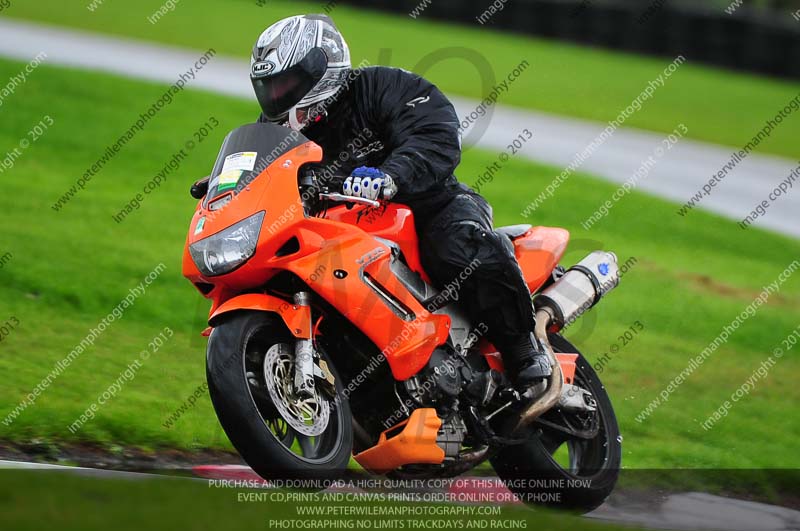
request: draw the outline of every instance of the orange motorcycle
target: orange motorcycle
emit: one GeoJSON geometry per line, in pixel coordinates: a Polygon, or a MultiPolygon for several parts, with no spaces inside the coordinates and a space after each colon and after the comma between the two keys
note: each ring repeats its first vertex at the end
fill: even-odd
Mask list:
{"type": "Polygon", "coordinates": [[[565,229],[519,225],[496,229],[512,241],[536,309],[535,337],[555,366],[551,379],[520,395],[504,375],[502,357],[484,336],[485,324],[469,322],[452,289],[436,289],[421,266],[412,212],[405,206],[337,194],[335,167],[321,167],[322,149],[296,132],[273,124],[249,124],[227,135],[209,180],[192,190],[200,201],[191,222],[183,259],[183,274],[212,304],[208,321],[207,378],[212,403],[224,431],[247,463],[264,478],[326,479],[342,475],[351,457],[368,472],[413,479],[455,477],[488,460],[508,487],[523,501],[587,511],[603,503],[617,480],[621,458],[621,437],[609,396],[589,362],[559,333],[619,283],[617,259],[613,252],[595,251],[569,270],[558,265],[570,236],[565,229]]]}

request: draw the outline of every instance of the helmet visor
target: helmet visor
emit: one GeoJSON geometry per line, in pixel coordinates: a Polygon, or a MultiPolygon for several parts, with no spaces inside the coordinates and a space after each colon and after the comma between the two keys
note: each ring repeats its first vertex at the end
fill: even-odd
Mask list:
{"type": "Polygon", "coordinates": [[[267,119],[271,121],[279,121],[285,118],[287,112],[305,97],[323,77],[327,69],[328,62],[326,53],[320,48],[313,48],[299,63],[277,74],[259,76],[257,72],[251,75],[252,83],[258,100],[267,119]]]}

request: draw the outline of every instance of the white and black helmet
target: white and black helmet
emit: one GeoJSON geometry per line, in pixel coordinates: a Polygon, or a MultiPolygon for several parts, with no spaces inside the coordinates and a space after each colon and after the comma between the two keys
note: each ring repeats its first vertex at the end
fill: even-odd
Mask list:
{"type": "Polygon", "coordinates": [[[349,48],[330,17],[323,15],[299,15],[286,18],[272,25],[262,33],[253,49],[250,75],[257,99],[266,118],[276,123],[288,123],[294,130],[300,130],[324,112],[324,102],[338,93],[344,86],[351,67],[349,48]]]}

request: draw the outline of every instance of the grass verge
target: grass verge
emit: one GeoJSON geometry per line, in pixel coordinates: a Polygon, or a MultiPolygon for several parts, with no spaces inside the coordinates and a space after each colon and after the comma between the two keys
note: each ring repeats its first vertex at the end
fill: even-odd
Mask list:
{"type": "MultiPolygon", "coordinates": [[[[181,253],[194,203],[187,194],[190,182],[209,171],[225,132],[256,117],[255,105],[193,91],[183,91],[59,213],[49,207],[163,91],[163,87],[101,74],[43,66],[4,111],[0,145],[15,146],[48,114],[54,124],[15,161],[12,169],[4,173],[2,254],[12,254],[0,272],[0,323],[14,317],[19,323],[0,344],[0,371],[5,375],[0,394],[0,421],[159,263],[167,267],[139,298],[13,422],[0,424],[0,438],[11,441],[87,442],[122,446],[230,449],[204,393],[169,429],[163,424],[204,381],[204,342],[198,335],[202,325],[196,318],[208,308],[180,273],[181,253]],[[221,123],[141,205],[120,224],[111,219],[212,115],[221,123]],[[94,416],[74,433],[67,428],[106,390],[167,326],[174,333],[94,416]]],[[[534,223],[572,229],[572,247],[564,263],[573,263],[595,248],[615,249],[623,262],[636,258],[621,287],[567,333],[595,363],[616,344],[620,349],[605,362],[601,375],[614,401],[624,437],[624,466],[634,468],[796,468],[800,463],[795,450],[800,424],[791,413],[800,399],[797,356],[788,355],[709,432],[699,425],[733,394],[800,323],[800,275],[790,279],[644,422],[634,419],[755,297],[800,255],[800,242],[753,228],[743,232],[731,221],[697,210],[690,223],[674,214],[674,204],[634,192],[618,203],[609,215],[588,233],[578,227],[614,191],[614,186],[580,173],[561,186],[557,198],[538,209],[534,223]],[[643,328],[625,347],[619,338],[638,320],[643,328]]],[[[482,190],[494,206],[497,225],[521,222],[521,210],[559,170],[513,159],[482,190]]],[[[469,153],[456,173],[468,184],[497,156],[476,150],[469,153]]],[[[21,64],[0,60],[0,79],[19,71],[21,64]]]]}

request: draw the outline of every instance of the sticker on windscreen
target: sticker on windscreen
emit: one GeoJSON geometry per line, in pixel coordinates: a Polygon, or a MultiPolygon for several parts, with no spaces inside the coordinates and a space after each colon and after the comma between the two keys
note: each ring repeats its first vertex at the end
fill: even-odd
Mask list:
{"type": "Polygon", "coordinates": [[[256,162],[257,152],[239,152],[227,156],[222,167],[221,174],[236,170],[253,171],[256,162]]]}
{"type": "Polygon", "coordinates": [[[238,169],[236,170],[223,171],[218,178],[218,183],[217,194],[224,191],[235,188],[244,173],[244,170],[238,169]]]}

